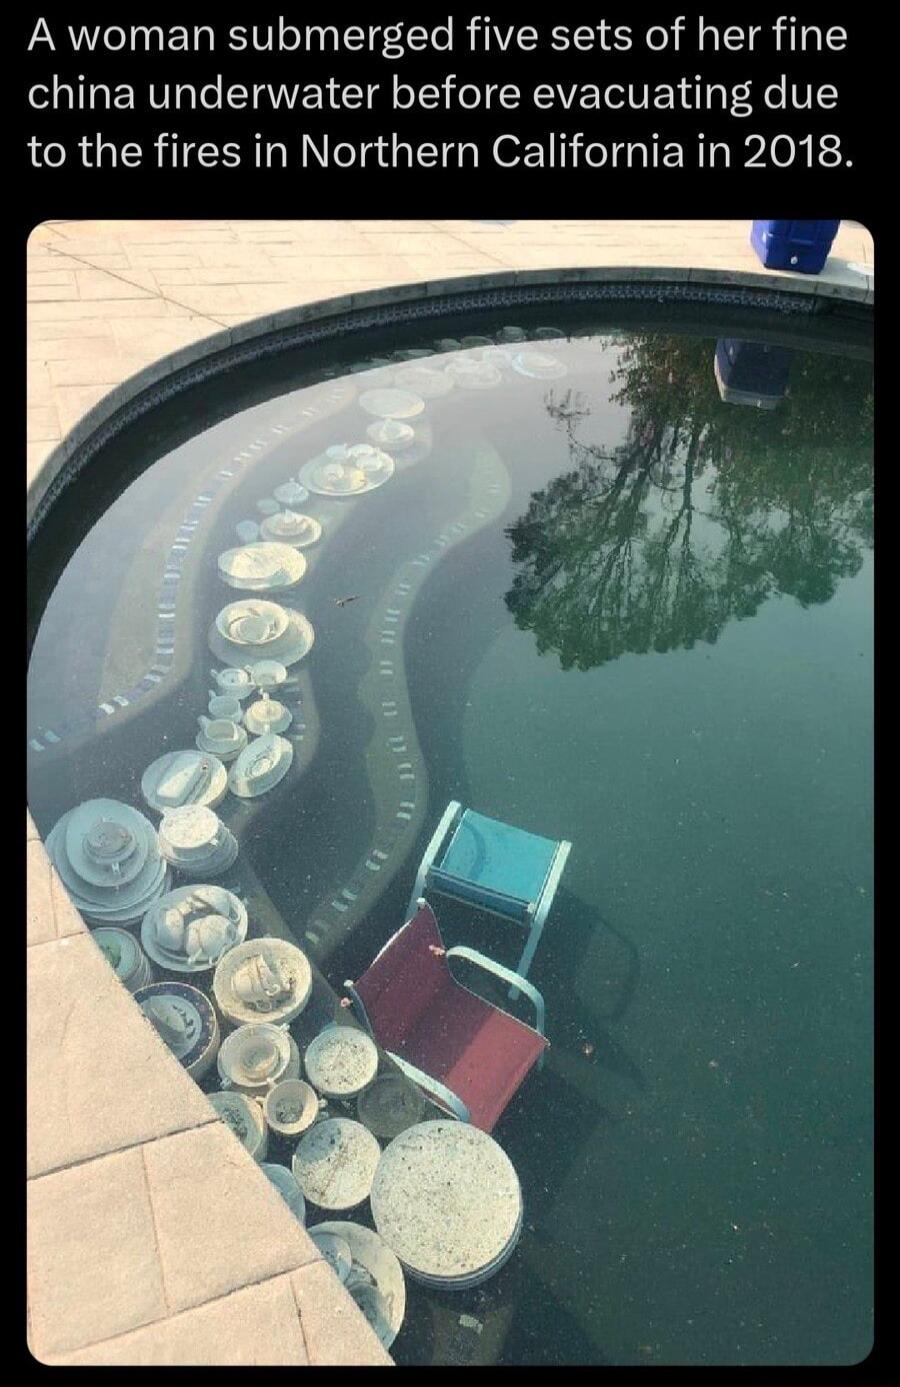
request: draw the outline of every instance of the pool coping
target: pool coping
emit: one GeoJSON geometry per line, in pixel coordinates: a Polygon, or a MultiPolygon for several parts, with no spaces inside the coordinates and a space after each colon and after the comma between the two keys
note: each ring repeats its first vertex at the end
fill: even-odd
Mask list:
{"type": "MultiPolygon", "coordinates": [[[[165,1161],[180,1141],[205,1176],[215,1170],[222,1133],[211,1106],[125,997],[125,989],[96,956],[96,1010],[115,1016],[117,1038],[129,1054],[136,1046],[165,1095],[140,1112],[138,1140],[109,1114],[105,1140],[92,1140],[76,1157],[32,1159],[32,1113],[56,1088],[74,1084],[79,1057],[68,1048],[53,1069],[29,1040],[29,1227],[27,1309],[29,1347],[39,1361],[57,1364],[267,1362],[253,1328],[263,1324],[270,1337],[262,1347],[283,1363],[389,1365],[392,1361],[305,1235],[262,1178],[253,1183],[253,1160],[235,1143],[229,1155],[241,1168],[240,1226],[259,1220],[272,1226],[275,1249],[252,1270],[229,1268],[189,1304],[172,1280],[172,1208],[164,1208],[165,1161]],[[75,1280],[63,1285],[55,1236],[57,1209],[96,1182],[120,1209],[143,1198],[154,1240],[149,1253],[156,1300],[130,1276],[120,1301],[97,1319],[90,1288],[75,1280]],[[160,1212],[170,1223],[161,1243],[160,1212]],[[59,1325],[68,1326],[69,1340],[60,1339],[59,1325]]],[[[624,299],[630,285],[648,287],[664,301],[685,297],[684,288],[744,291],[869,306],[875,301],[873,287],[793,273],[656,266],[615,265],[508,270],[405,283],[327,298],[268,313],[214,333],[149,363],[104,395],[46,457],[27,487],[28,526],[34,529],[59,492],[109,436],[158,399],[229,366],[284,347],[291,331],[349,316],[362,321],[368,312],[480,295],[486,291],[537,289],[557,285],[618,286],[624,299]]],[[[75,953],[89,960],[88,931],[52,868],[31,816],[27,815],[28,960],[37,979],[75,953]]],[[[221,1196],[211,1173],[198,1199],[209,1203],[210,1234],[204,1245],[212,1264],[228,1261],[228,1235],[214,1209],[221,1196]]],[[[139,1245],[126,1239],[127,1269],[140,1272],[139,1245]]],[[[110,1093],[92,1093],[94,1102],[120,1103],[126,1092],[112,1084],[110,1093]]],[[[36,1009],[29,971],[29,1016],[36,1009]]]]}

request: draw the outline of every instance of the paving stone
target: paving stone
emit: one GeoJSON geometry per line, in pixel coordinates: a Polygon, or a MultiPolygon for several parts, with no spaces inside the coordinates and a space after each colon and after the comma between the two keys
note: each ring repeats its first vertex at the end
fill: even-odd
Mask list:
{"type": "Polygon", "coordinates": [[[140,1148],[109,1156],[27,1182],[27,1270],[34,1348],[37,1357],[69,1351],[130,1330],[168,1313],[155,1241],[151,1206],[140,1148]]]}
{"type": "Polygon", "coordinates": [[[51,867],[42,843],[38,840],[26,842],[27,885],[26,890],[26,941],[28,946],[43,943],[56,938],[53,904],[50,885],[51,867]]]}
{"type": "Polygon", "coordinates": [[[36,945],[27,951],[27,1173],[30,1177],[185,1128],[216,1120],[204,1096],[159,1039],[87,932],[36,945]]]}
{"type": "Polygon", "coordinates": [[[103,1343],[49,1360],[54,1366],[303,1366],[309,1363],[291,1283],[288,1276],[279,1276],[103,1343]]]}
{"type": "Polygon", "coordinates": [[[46,440],[57,440],[60,436],[60,425],[58,413],[55,405],[43,405],[39,406],[28,406],[27,411],[27,434],[30,441],[35,442],[46,440]]]}
{"type": "Polygon", "coordinates": [[[293,1272],[291,1276],[310,1362],[316,1366],[391,1366],[393,1361],[368,1324],[362,1313],[341,1286],[331,1268],[322,1260],[293,1272]]]}
{"type": "Polygon", "coordinates": [[[283,1273],[317,1259],[318,1253],[302,1226],[289,1213],[281,1197],[227,1127],[219,1122],[155,1142],[146,1147],[146,1161],[165,1282],[173,1310],[182,1310],[228,1293],[241,1285],[283,1273]]]}

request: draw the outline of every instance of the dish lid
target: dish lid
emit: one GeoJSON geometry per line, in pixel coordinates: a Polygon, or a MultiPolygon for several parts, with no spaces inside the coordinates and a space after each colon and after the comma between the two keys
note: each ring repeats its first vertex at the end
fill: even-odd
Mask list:
{"type": "Polygon", "coordinates": [[[169,809],[192,803],[211,806],[220,802],[227,789],[227,772],[224,765],[214,754],[196,749],[168,752],[149,765],[142,776],[141,788],[144,798],[151,807],[162,813],[169,809]]]}
{"type": "Polygon", "coordinates": [[[230,787],[235,794],[244,798],[254,797],[267,791],[280,782],[289,769],[293,759],[293,748],[288,741],[276,733],[266,733],[251,740],[232,765],[229,780],[230,787]]]}

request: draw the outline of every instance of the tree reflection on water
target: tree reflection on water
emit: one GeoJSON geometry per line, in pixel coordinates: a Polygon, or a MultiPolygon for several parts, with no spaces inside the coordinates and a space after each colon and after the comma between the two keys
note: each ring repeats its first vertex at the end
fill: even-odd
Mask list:
{"type": "Polygon", "coordinates": [[[792,363],[789,394],[774,410],[756,410],[721,401],[713,372],[714,345],[707,339],[646,335],[623,347],[611,379],[614,401],[631,411],[625,443],[607,451],[579,439],[591,405],[582,392],[549,393],[546,408],[566,436],[572,467],[531,498],[525,514],[507,529],[518,571],[505,599],[520,628],[534,631],[539,652],[557,651],[563,668],[590,669],[626,653],[659,652],[715,641],[729,620],[753,616],[772,595],[790,595],[804,606],[829,601],[842,578],[856,574],[873,539],[872,492],[873,385],[871,363],[799,352],[792,363]]]}

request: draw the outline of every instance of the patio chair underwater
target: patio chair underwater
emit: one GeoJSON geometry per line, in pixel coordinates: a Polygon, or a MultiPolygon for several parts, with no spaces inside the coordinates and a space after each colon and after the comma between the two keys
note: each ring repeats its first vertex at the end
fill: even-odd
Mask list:
{"type": "Polygon", "coordinates": [[[544,1035],[544,1000],[529,981],[472,949],[460,945],[445,951],[437,921],[430,906],[422,899],[411,919],[387,942],[360,980],[343,984],[359,1021],[395,1062],[400,1070],[441,1108],[489,1133],[534,1065],[540,1065],[548,1043],[544,1035]],[[454,979],[448,962],[460,957],[522,990],[536,1008],[534,1029],[473,993],[454,979]]]}
{"type": "MultiPolygon", "coordinates": [[[[515,971],[523,977],[528,973],[571,848],[571,842],[546,839],[465,808],[457,801],[450,802],[421,860],[406,915],[411,916],[418,900],[430,891],[451,897],[514,923],[528,930],[526,942],[515,971]]],[[[514,987],[509,996],[514,1000],[517,993],[514,987]]]]}

